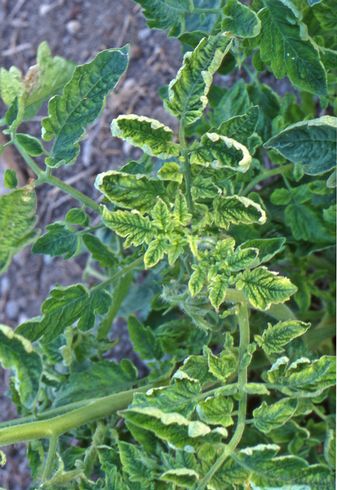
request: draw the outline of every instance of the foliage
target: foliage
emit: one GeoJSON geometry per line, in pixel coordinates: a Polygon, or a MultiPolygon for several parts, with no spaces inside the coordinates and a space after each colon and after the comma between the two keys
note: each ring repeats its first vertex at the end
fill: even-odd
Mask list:
{"type": "Polygon", "coordinates": [[[177,119],[177,126],[171,128],[154,119],[136,114],[120,115],[111,122],[111,135],[143,151],[140,158],[96,177],[95,187],[104,199],[99,203],[55,176],[55,168],[75,163],[87,128],[100,113],[108,96],[125,72],[128,62],[128,48],[102,50],[93,61],[78,67],[51,54],[45,42],[39,47],[37,63],[24,78],[16,67],[0,70],[0,95],[7,108],[1,122],[8,145],[13,145],[36,177],[19,189],[15,172],[8,168],[3,178],[8,191],[0,197],[0,271],[6,271],[15,253],[32,242],[32,252],[68,260],[80,255],[86,264],[82,283],[51,288],[41,306],[41,314],[18,325],[16,330],[0,325],[0,363],[11,372],[9,394],[23,418],[0,424],[0,446],[26,441],[34,488],[123,490],[162,489],[224,490],[249,488],[326,489],[333,487],[334,445],[333,389],[336,368],[332,342],[335,308],[332,270],[336,205],[334,196],[337,118],[333,116],[337,50],[333,1],[257,0],[248,5],[240,1],[178,0],[152,1],[138,0],[150,25],[178,38],[185,54],[175,80],[161,90],[164,108],[177,119]],[[42,234],[36,227],[36,191],[45,183],[57,187],[78,202],[62,219],[48,225],[42,234]],[[115,343],[113,326],[117,317],[127,325],[134,354],[130,360],[113,361],[115,343]],[[48,113],[42,120],[42,140],[22,132],[22,123],[37,113],[48,100],[48,113]],[[279,86],[273,77],[284,78],[282,96],[267,84],[279,86]]]}

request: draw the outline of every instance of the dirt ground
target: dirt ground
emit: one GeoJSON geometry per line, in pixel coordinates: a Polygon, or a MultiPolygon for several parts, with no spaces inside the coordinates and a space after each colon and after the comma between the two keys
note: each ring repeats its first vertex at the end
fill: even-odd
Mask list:
{"type": "MultiPolygon", "coordinates": [[[[117,167],[131,156],[129,146],[113,140],[109,128],[112,118],[121,113],[137,113],[154,117],[167,124],[175,125],[175,121],[163,111],[158,89],[172,79],[181,61],[180,47],[176,42],[168,39],[163,32],[148,30],[139,7],[130,0],[0,0],[0,66],[9,67],[14,64],[24,72],[34,63],[38,43],[47,40],[53,53],[81,63],[89,60],[100,50],[130,43],[131,53],[129,68],[116,93],[109,97],[106,108],[100,120],[90,128],[87,139],[83,143],[79,161],[73,166],[57,170],[56,174],[89,195],[97,196],[93,187],[94,177],[100,172],[117,167]]],[[[15,257],[6,275],[0,277],[0,323],[13,326],[39,313],[40,305],[54,284],[66,285],[81,280],[81,258],[68,261],[33,255],[28,247],[15,257]]],[[[25,490],[29,488],[29,474],[26,468],[24,446],[7,448],[7,464],[0,472],[0,485],[7,490],[25,490]]],[[[42,231],[45,225],[63,217],[66,211],[74,202],[58,190],[45,187],[38,190],[39,227],[42,231]]],[[[22,161],[12,150],[7,150],[0,158],[0,185],[5,168],[13,167],[20,177],[20,184],[24,184],[31,176],[22,161]]],[[[7,380],[3,371],[0,380],[0,421],[15,417],[15,410],[5,396],[7,380]]],[[[29,134],[38,135],[40,117],[36,118],[24,128],[29,134]]],[[[0,117],[4,107],[0,107],[0,117]]]]}

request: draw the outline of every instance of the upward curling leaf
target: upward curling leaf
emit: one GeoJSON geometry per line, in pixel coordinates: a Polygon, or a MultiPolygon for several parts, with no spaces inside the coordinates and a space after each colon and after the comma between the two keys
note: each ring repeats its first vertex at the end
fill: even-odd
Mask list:
{"type": "Polygon", "coordinates": [[[48,109],[49,116],[42,121],[43,129],[43,138],[48,141],[54,139],[54,143],[50,154],[46,160],[46,164],[51,167],[57,167],[71,163],[75,160],[79,152],[79,141],[83,136],[86,126],[95,120],[102,109],[106,95],[114,88],[127,67],[128,59],[128,53],[127,48],[105,50],[98,54],[94,60],[89,63],[77,67],[72,78],[65,87],[62,95],[57,95],[50,100],[48,109]]]}
{"type": "Polygon", "coordinates": [[[167,1],[157,0],[136,0],[142,7],[150,28],[154,28],[166,30],[172,35],[175,35],[179,33],[183,24],[185,15],[192,11],[193,7],[193,0],[171,0],[167,1]]]}
{"type": "Polygon", "coordinates": [[[255,223],[262,224],[266,223],[266,214],[260,205],[250,199],[240,196],[233,195],[228,197],[223,196],[215,198],[214,203],[214,221],[216,225],[227,230],[231,224],[246,224],[246,225],[255,223]]]}
{"type": "Polygon", "coordinates": [[[173,142],[173,131],[168,127],[156,120],[144,116],[140,116],[131,114],[120,116],[112,121],[111,126],[112,135],[120,138],[128,142],[134,146],[141,148],[144,152],[152,156],[159,157],[163,159],[176,156],[179,154],[179,146],[173,142]]]}
{"type": "Polygon", "coordinates": [[[207,38],[203,38],[193,52],[189,52],[185,54],[183,64],[176,77],[170,84],[168,90],[168,99],[165,104],[167,109],[178,118],[184,121],[185,124],[190,125],[200,118],[207,104],[208,100],[207,96],[212,82],[213,76],[219,67],[230,46],[229,38],[222,34],[207,38]]]}

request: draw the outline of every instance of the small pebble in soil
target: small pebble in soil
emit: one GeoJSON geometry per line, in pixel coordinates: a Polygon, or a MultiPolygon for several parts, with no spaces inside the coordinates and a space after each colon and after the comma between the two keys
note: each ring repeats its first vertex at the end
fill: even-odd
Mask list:
{"type": "Polygon", "coordinates": [[[19,307],[16,301],[12,300],[8,301],[5,308],[7,317],[12,320],[16,318],[17,318],[18,313],[19,311],[19,307]]]}
{"type": "Polygon", "coordinates": [[[68,32],[72,35],[74,35],[78,33],[81,29],[81,25],[79,21],[77,20],[71,20],[66,24],[66,28],[68,32]]]}

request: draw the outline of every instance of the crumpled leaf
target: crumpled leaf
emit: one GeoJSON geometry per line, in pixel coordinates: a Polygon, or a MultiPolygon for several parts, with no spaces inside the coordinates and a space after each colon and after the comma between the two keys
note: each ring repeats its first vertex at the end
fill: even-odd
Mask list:
{"type": "Polygon", "coordinates": [[[41,374],[42,374],[42,364],[40,356],[35,351],[30,341],[22,336],[13,331],[10,327],[4,325],[0,325],[0,362],[5,368],[12,369],[15,373],[14,381],[16,390],[19,394],[22,404],[28,408],[32,408],[38,392],[41,374]]]}
{"type": "Polygon", "coordinates": [[[271,405],[267,405],[264,401],[260,406],[253,411],[253,422],[256,428],[260,431],[264,433],[269,433],[270,431],[283,425],[295,414],[297,407],[297,400],[290,398],[284,398],[271,405]]]}
{"type": "Polygon", "coordinates": [[[28,185],[25,187],[14,190],[4,195],[0,196],[0,228],[1,232],[0,243],[0,272],[6,271],[13,255],[27,244],[31,242],[34,236],[34,228],[36,221],[36,195],[33,186],[28,185]]]}
{"type": "Polygon", "coordinates": [[[228,31],[239,37],[248,38],[256,37],[260,33],[261,27],[261,21],[254,11],[237,0],[229,0],[225,5],[223,10],[225,15],[221,25],[223,31],[228,31]]]}
{"type": "Polygon", "coordinates": [[[179,146],[173,142],[173,131],[168,127],[156,120],[143,116],[130,114],[120,116],[112,121],[111,126],[112,135],[120,138],[141,149],[149,155],[158,157],[163,159],[178,156],[179,152],[179,146]]]}
{"type": "Polygon", "coordinates": [[[266,222],[266,213],[260,205],[254,201],[246,197],[233,195],[234,196],[223,196],[215,198],[214,203],[214,221],[216,225],[227,230],[231,224],[235,225],[239,224],[243,224],[247,225],[252,223],[263,224],[266,222]]]}
{"type": "Polygon", "coordinates": [[[294,339],[304,334],[310,328],[310,323],[306,323],[298,320],[281,321],[274,325],[268,324],[268,328],[264,330],[262,336],[258,335],[255,336],[255,340],[258,344],[269,355],[277,354],[283,352],[286,345],[294,339]]]}

